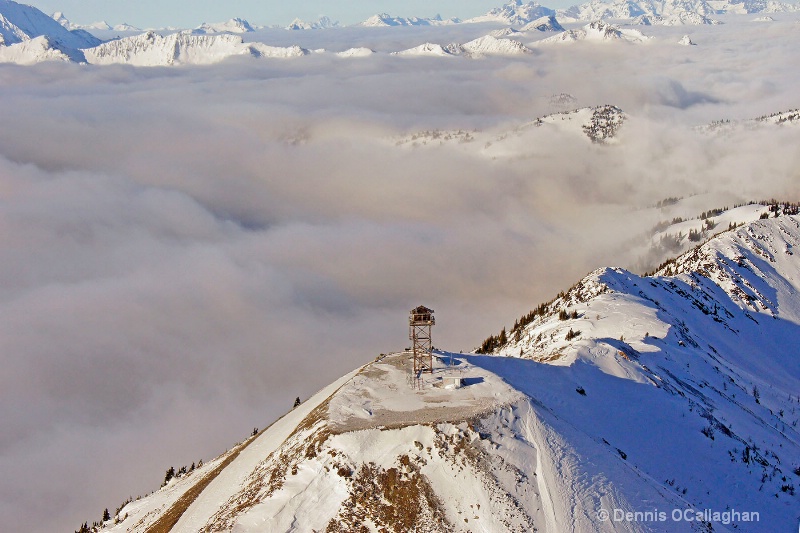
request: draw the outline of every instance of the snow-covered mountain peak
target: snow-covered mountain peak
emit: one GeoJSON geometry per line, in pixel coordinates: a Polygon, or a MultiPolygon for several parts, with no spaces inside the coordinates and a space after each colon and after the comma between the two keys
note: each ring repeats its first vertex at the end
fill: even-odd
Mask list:
{"type": "MultiPolygon", "coordinates": [[[[409,57],[418,56],[437,56],[441,57],[462,56],[470,58],[480,58],[490,56],[510,56],[530,53],[532,51],[517,40],[488,34],[463,44],[453,43],[444,46],[433,43],[426,43],[403,51],[391,53],[392,55],[409,57]]],[[[515,34],[510,32],[509,37],[515,34]]]]}
{"type": "Polygon", "coordinates": [[[638,24],[651,25],[657,24],[670,25],[686,25],[719,24],[712,16],[729,13],[743,14],[754,13],[766,13],[797,10],[797,5],[761,0],[747,0],[736,2],[729,2],[725,0],[665,0],[661,1],[647,0],[590,0],[592,1],[559,11],[559,16],[575,20],[618,19],[634,19],[638,24]]]}
{"type": "MultiPolygon", "coordinates": [[[[800,365],[792,348],[800,339],[800,261],[793,251],[800,243],[800,219],[786,215],[751,223],[721,235],[671,263],[653,277],[641,277],[619,268],[599,268],[548,304],[542,304],[494,339],[491,356],[435,352],[433,373],[411,374],[409,352],[383,354],[314,395],[269,427],[198,469],[185,469],[152,495],[127,504],[101,529],[114,532],[156,530],[170,519],[180,531],[261,531],[267,522],[273,530],[355,531],[367,525],[389,531],[561,531],[618,531],[618,523],[597,521],[598,509],[625,509],[641,513],[662,510],[742,510],[725,523],[737,530],[756,531],[745,509],[759,509],[758,523],[785,530],[795,525],[797,496],[790,480],[800,469],[799,399],[800,365]]],[[[658,531],[686,531],[685,520],[659,521],[658,531]]]]}
{"type": "Polygon", "coordinates": [[[532,43],[536,46],[580,41],[597,42],[615,42],[642,43],[648,41],[651,37],[646,36],[641,32],[637,30],[628,28],[622,29],[602,20],[596,20],[576,30],[569,30],[554,36],[532,43]]]}
{"type": "Polygon", "coordinates": [[[101,21],[86,25],[73,24],[62,12],[58,11],[52,14],[52,18],[68,30],[100,30],[105,31],[113,29],[109,24],[104,21],[101,21]]]}
{"type": "Polygon", "coordinates": [[[737,130],[756,130],[767,127],[796,127],[800,126],[800,109],[794,109],[786,111],[778,112],[751,119],[743,120],[718,120],[706,125],[700,126],[696,129],[703,132],[724,135],[737,130]]]}
{"type": "Polygon", "coordinates": [[[513,55],[526,54],[532,52],[528,48],[518,41],[506,38],[498,38],[491,35],[487,35],[463,44],[462,47],[465,53],[472,57],[481,57],[495,55],[513,55]]]}
{"type": "Polygon", "coordinates": [[[391,55],[403,57],[427,56],[444,57],[451,57],[460,53],[459,45],[451,46],[449,50],[439,44],[427,42],[417,46],[397,52],[392,52],[391,55]]]}
{"type": "Polygon", "coordinates": [[[246,33],[255,31],[251,24],[247,21],[240,18],[233,18],[225,22],[219,23],[204,23],[197,27],[194,31],[205,33],[246,33]]]}
{"type": "Polygon", "coordinates": [[[459,23],[459,19],[452,19],[444,20],[439,16],[432,18],[424,18],[412,17],[408,18],[402,17],[394,17],[386,13],[379,13],[358,24],[358,26],[367,27],[382,27],[405,26],[438,26],[459,23]]]}
{"type": "MultiPolygon", "coordinates": [[[[422,131],[389,140],[396,146],[408,149],[453,149],[465,152],[473,156],[494,160],[499,159],[530,158],[539,155],[537,148],[540,139],[545,136],[560,135],[576,138],[599,145],[613,145],[619,142],[618,135],[628,117],[621,109],[611,104],[561,111],[543,116],[509,129],[507,125],[502,128],[486,130],[443,130],[422,131]]],[[[551,98],[551,105],[555,108],[567,109],[576,103],[575,97],[565,94],[560,94],[551,98]]],[[[437,45],[433,45],[437,54],[448,54],[447,49],[443,49],[437,45]]]]}
{"type": "Polygon", "coordinates": [[[555,11],[549,8],[543,6],[535,2],[524,2],[521,0],[514,0],[500,7],[494,8],[484,15],[463,21],[469,23],[492,22],[497,22],[513,26],[522,26],[541,18],[555,15],[555,11]]]}
{"type": "Polygon", "coordinates": [[[547,15],[530,22],[522,27],[519,31],[540,31],[544,32],[551,31],[566,31],[559,23],[554,15],[547,15]]]}
{"type": "Polygon", "coordinates": [[[191,33],[178,33],[162,36],[151,30],[143,34],[107,42],[85,51],[87,61],[94,64],[108,64],[121,63],[142,66],[162,66],[186,64],[210,64],[234,55],[253,54],[251,47],[243,44],[241,36],[229,34],[209,35],[195,35],[191,33]]]}
{"type": "Polygon", "coordinates": [[[369,57],[375,53],[372,49],[365,47],[355,47],[336,53],[337,57],[349,58],[369,57]]]}
{"type": "Polygon", "coordinates": [[[81,63],[85,63],[86,59],[82,51],[66,47],[52,40],[49,36],[44,35],[6,46],[0,46],[0,63],[14,63],[20,65],[31,65],[45,61],[57,61],[81,63]]]}
{"type": "Polygon", "coordinates": [[[668,16],[654,15],[642,15],[632,20],[632,24],[643,25],[682,26],[683,25],[716,25],[723,24],[719,21],[690,11],[683,11],[668,16]]]}
{"type": "Polygon", "coordinates": [[[97,45],[100,41],[85,31],[68,29],[52,18],[34,7],[14,2],[10,0],[0,0],[0,38],[5,45],[11,45],[28,41],[41,36],[47,36],[49,41],[56,45],[77,50],[97,45]]]}
{"type": "MultiPolygon", "coordinates": [[[[608,327],[626,329],[618,323],[601,323],[606,307],[622,298],[631,302],[624,312],[626,319],[639,324],[637,331],[621,331],[621,339],[638,339],[637,350],[641,351],[648,338],[644,333],[662,330],[696,319],[696,327],[708,321],[720,325],[722,332],[711,332],[699,327],[701,337],[706,333],[722,336],[760,322],[759,314],[800,325],[800,303],[795,296],[800,290],[800,261],[794,253],[800,244],[800,221],[795,215],[761,219],[721,233],[704,243],[665,263],[650,277],[641,277],[621,269],[601,268],[591,273],[567,291],[520,319],[507,334],[488,338],[481,350],[508,355],[523,355],[540,360],[554,361],[569,348],[576,346],[576,339],[594,339],[607,335],[608,327]],[[653,307],[659,312],[652,316],[649,307],[653,307]]],[[[778,212],[798,213],[797,206],[783,206],[778,212]]],[[[743,209],[757,213],[762,206],[747,206],[743,209]]],[[[681,342],[699,343],[698,337],[688,341],[679,335],[681,342]]]]}
{"type": "Polygon", "coordinates": [[[71,23],[68,18],[61,11],[57,11],[52,14],[52,18],[66,29],[73,29],[71,23]]]}
{"type": "Polygon", "coordinates": [[[338,27],[339,23],[326,16],[323,16],[315,22],[306,22],[298,18],[297,18],[285,28],[291,30],[309,30],[333,28],[338,27]]]}
{"type": "MultiPolygon", "coordinates": [[[[800,302],[795,296],[800,288],[800,264],[794,252],[800,248],[800,220],[792,216],[784,216],[779,218],[759,220],[719,236],[661,267],[655,275],[673,276],[694,278],[698,275],[720,287],[739,308],[755,315],[764,314],[774,318],[782,318],[800,325],[800,302]]],[[[796,214],[797,208],[785,208],[796,214]]]]}

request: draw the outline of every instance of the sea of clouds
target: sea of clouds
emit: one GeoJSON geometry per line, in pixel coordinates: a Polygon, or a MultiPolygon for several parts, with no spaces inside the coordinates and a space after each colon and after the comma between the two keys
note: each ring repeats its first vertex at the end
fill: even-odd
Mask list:
{"type": "MultiPolygon", "coordinates": [[[[380,354],[407,346],[407,310],[422,303],[437,311],[434,345],[454,351],[474,349],[486,337],[599,266],[636,264],[627,246],[662,217],[652,206],[664,197],[697,197],[697,211],[763,197],[800,200],[800,128],[743,128],[714,136],[694,129],[715,119],[745,119],[798,107],[800,33],[795,19],[787,16],[767,25],[740,16],[712,28],[645,28],[656,39],[643,45],[614,44],[555,46],[514,58],[396,58],[384,53],[352,60],[321,54],[289,60],[234,59],[213,67],[143,68],[43,64],[34,67],[0,66],[0,425],[0,520],[10,532],[70,530],[128,498],[156,490],[166,469],[209,459],[287,411],[297,395],[304,399],[334,379],[380,354]],[[516,157],[492,159],[462,147],[398,147],[395,140],[424,129],[510,129],[555,110],[551,96],[573,94],[577,106],[615,104],[629,114],[617,145],[599,146],[568,133],[540,135],[516,157]],[[698,47],[675,44],[689,30],[698,47]]],[[[339,31],[264,34],[274,43],[337,50],[362,45],[387,52],[439,39],[438,29],[349,29],[339,31]]],[[[477,37],[476,27],[447,29],[441,43],[477,37]]]]}

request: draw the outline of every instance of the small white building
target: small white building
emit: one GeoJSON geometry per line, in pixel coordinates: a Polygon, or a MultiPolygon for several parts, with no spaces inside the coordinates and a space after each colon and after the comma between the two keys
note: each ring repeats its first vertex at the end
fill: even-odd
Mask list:
{"type": "Polygon", "coordinates": [[[443,384],[443,388],[448,389],[457,389],[463,387],[463,380],[461,376],[444,376],[442,379],[443,384]]]}

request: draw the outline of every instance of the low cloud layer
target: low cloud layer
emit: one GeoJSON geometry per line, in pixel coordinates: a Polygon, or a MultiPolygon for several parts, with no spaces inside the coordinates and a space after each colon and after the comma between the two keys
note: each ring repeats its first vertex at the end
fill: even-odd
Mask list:
{"type": "MultiPolygon", "coordinates": [[[[630,266],[637,260],[624,247],[659,219],[661,213],[647,207],[668,196],[703,195],[704,210],[734,201],[773,197],[798,200],[800,128],[741,129],[719,137],[692,129],[713,119],[742,119],[797,107],[798,74],[791,68],[800,42],[792,20],[768,26],[733,23],[694,32],[697,47],[678,47],[681,29],[653,28],[659,39],[644,45],[577,45],[544,49],[524,58],[486,60],[310,57],[287,61],[235,60],[215,67],[162,69],[52,65],[0,68],[0,355],[4,369],[0,376],[0,522],[14,531],[66,531],[131,497],[156,488],[166,468],[209,458],[285,413],[297,395],[303,398],[381,352],[405,348],[407,309],[422,303],[437,310],[434,344],[456,351],[473,349],[486,337],[603,264],[630,266]],[[576,135],[535,133],[519,157],[492,159],[459,147],[398,148],[393,140],[422,129],[510,129],[553,110],[552,94],[572,93],[579,105],[618,104],[629,116],[617,145],[599,147],[576,135]]],[[[388,49],[404,33],[363,31],[388,49]]]]}

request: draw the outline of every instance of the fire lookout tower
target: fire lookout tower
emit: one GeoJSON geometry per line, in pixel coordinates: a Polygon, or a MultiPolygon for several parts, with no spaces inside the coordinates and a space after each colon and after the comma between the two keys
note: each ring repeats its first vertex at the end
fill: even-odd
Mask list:
{"type": "Polygon", "coordinates": [[[427,371],[433,374],[432,353],[431,326],[435,325],[434,311],[423,306],[420,306],[410,311],[409,322],[409,337],[412,341],[413,359],[413,372],[414,376],[419,376],[423,372],[427,371]]]}

